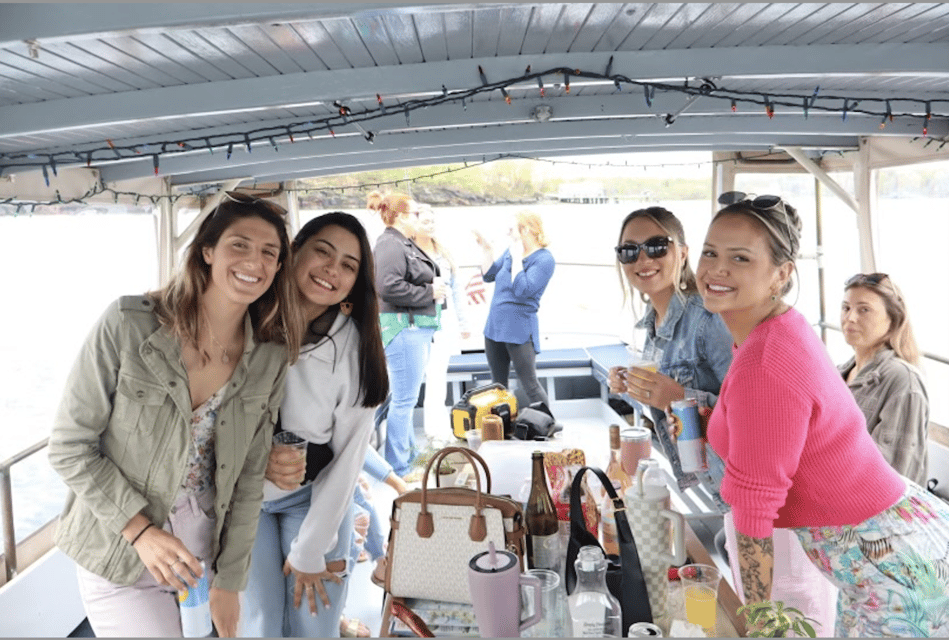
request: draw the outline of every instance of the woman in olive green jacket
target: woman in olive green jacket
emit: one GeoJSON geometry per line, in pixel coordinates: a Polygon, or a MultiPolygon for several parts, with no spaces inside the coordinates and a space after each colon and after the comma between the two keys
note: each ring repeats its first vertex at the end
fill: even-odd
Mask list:
{"type": "Polygon", "coordinates": [[[238,592],[244,588],[261,504],[263,479],[276,415],[283,395],[286,369],[299,349],[299,312],[287,269],[290,246],[282,209],[270,202],[231,192],[202,223],[187,253],[184,268],[167,287],[150,295],[122,297],[111,305],[91,331],[70,374],[50,438],[49,458],[70,490],[56,535],[57,545],[78,564],[80,589],[89,620],[97,636],[181,636],[176,590],[184,590],[206,571],[209,580],[211,618],[219,636],[235,636],[239,614],[238,592]]]}

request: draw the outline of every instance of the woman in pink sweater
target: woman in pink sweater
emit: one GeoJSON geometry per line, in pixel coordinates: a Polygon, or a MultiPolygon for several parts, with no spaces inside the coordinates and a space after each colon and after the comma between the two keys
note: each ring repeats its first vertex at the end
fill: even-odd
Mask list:
{"type": "Polygon", "coordinates": [[[775,527],[793,530],[811,561],[839,588],[836,636],[937,636],[949,634],[949,506],[892,470],[868,434],[862,413],[808,321],[782,299],[791,287],[802,226],[794,208],[772,195],[727,205],[713,217],[698,265],[697,277],[706,308],[721,315],[735,341],[735,355],[709,423],[708,440],[727,465],[720,494],[730,504],[737,535],[737,562],[746,602],[770,600],[775,560],[772,536],[775,527]]]}

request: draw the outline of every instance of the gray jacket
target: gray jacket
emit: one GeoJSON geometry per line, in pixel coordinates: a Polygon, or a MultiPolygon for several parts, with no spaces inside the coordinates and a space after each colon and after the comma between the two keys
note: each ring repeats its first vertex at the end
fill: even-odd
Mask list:
{"type": "MultiPolygon", "coordinates": [[[[49,442],[50,464],[63,478],[70,491],[55,535],[58,546],[81,566],[113,582],[125,585],[134,583],[145,569],[138,555],[120,532],[139,511],[158,527],[166,521],[186,471],[191,429],[192,408],[187,374],[181,362],[179,342],[159,323],[148,298],[128,295],[111,304],[87,337],[67,381],[49,442]]],[[[283,346],[270,343],[255,345],[249,316],[245,316],[245,350],[224,394],[216,424],[216,527],[211,561],[216,573],[213,586],[237,592],[244,589],[262,500],[263,476],[271,445],[272,431],[284,392],[287,361],[283,346]]]]}
{"type": "Polygon", "coordinates": [[[435,302],[433,298],[433,278],[440,275],[439,267],[430,257],[411,240],[393,227],[387,227],[379,237],[374,248],[373,255],[375,270],[375,283],[378,294],[381,313],[390,312],[394,313],[407,312],[411,318],[417,315],[436,316],[435,302]]]}
{"type": "MultiPolygon", "coordinates": [[[[897,357],[891,349],[883,348],[875,354],[852,382],[848,385],[865,417],[869,432],[886,459],[896,471],[923,487],[927,481],[927,451],[929,412],[928,396],[920,371],[909,363],[897,357]]],[[[852,357],[848,362],[838,367],[845,380],[855,365],[855,361],[852,357]]]]}

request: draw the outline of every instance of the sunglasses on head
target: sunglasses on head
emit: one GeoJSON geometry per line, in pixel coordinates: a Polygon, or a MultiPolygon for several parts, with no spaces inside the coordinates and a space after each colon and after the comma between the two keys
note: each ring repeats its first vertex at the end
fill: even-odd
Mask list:
{"type": "Polygon", "coordinates": [[[260,206],[281,217],[285,217],[288,211],[276,203],[251,195],[234,191],[225,191],[224,196],[229,200],[243,205],[260,206]]]}
{"type": "Polygon", "coordinates": [[[668,253],[668,249],[673,240],[670,236],[652,236],[642,243],[625,243],[614,248],[619,262],[623,264],[630,264],[635,263],[638,259],[641,251],[645,253],[647,257],[654,259],[660,258],[664,256],[668,253]]]}
{"type": "Polygon", "coordinates": [[[859,273],[848,279],[845,283],[845,288],[857,285],[862,285],[866,284],[875,285],[880,285],[885,280],[889,278],[888,274],[878,272],[867,274],[859,273]]]}
{"type": "Polygon", "coordinates": [[[741,203],[747,203],[754,209],[766,211],[776,209],[780,206],[781,210],[786,213],[784,209],[784,202],[780,196],[772,195],[762,195],[751,199],[748,194],[738,191],[730,191],[721,194],[718,198],[718,203],[726,206],[741,203]]]}

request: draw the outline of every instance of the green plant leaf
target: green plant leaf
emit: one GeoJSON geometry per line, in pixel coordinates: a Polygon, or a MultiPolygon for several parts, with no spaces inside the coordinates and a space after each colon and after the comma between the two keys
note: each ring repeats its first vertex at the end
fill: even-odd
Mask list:
{"type": "Polygon", "coordinates": [[[800,626],[801,630],[803,630],[803,634],[799,630],[795,629],[799,636],[800,635],[806,635],[807,637],[814,638],[816,637],[816,633],[813,627],[809,623],[804,620],[798,620],[795,624],[800,626]]]}

